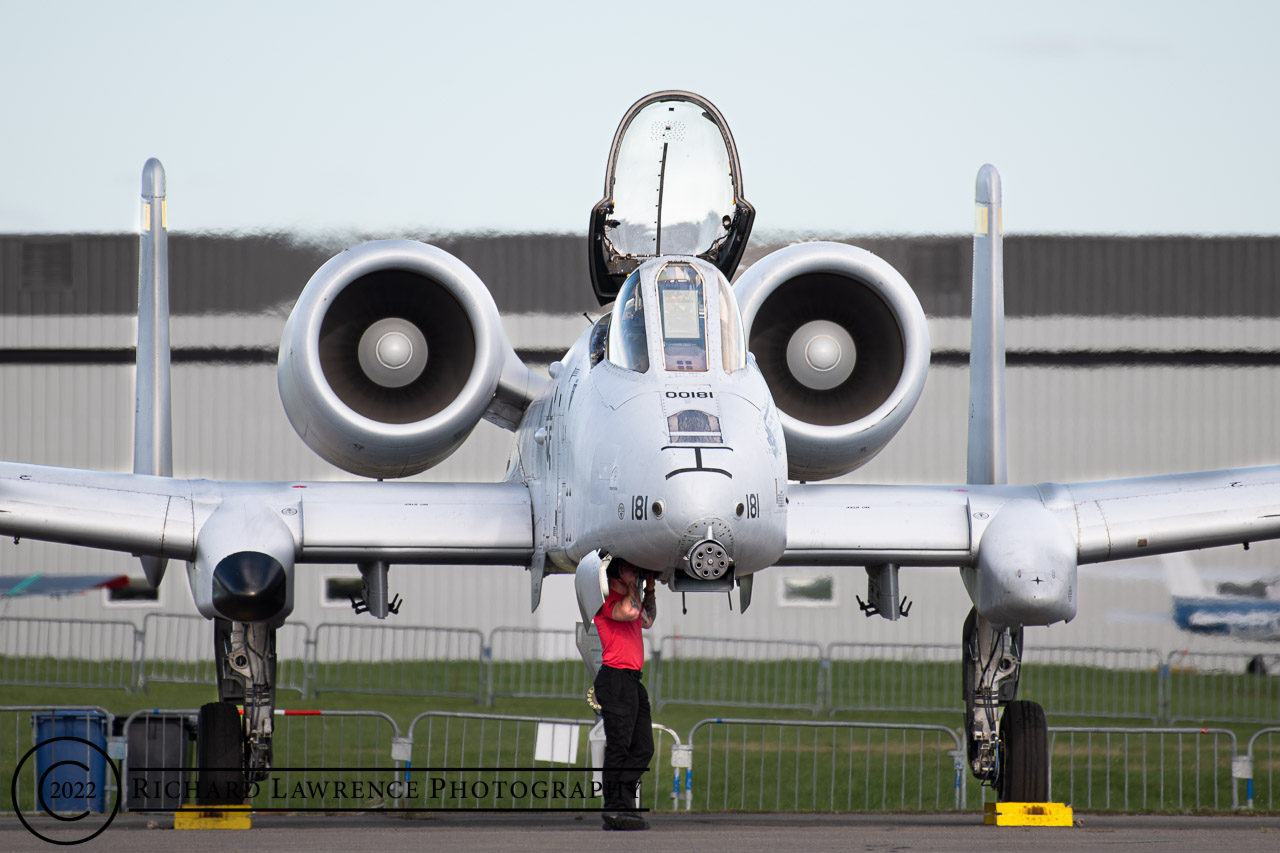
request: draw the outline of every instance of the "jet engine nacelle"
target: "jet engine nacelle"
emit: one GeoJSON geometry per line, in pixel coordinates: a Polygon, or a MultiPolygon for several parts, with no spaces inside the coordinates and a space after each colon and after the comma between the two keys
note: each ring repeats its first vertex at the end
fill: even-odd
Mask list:
{"type": "Polygon", "coordinates": [[[826,479],[850,472],[873,458],[902,427],[922,393],[929,365],[930,343],[925,316],[918,299],[904,278],[888,262],[865,250],[839,243],[819,242],[793,245],[764,257],[743,274],[735,287],[750,347],[780,411],[786,441],[789,477],[802,480],[826,479]]]}
{"type": "Polygon", "coordinates": [[[369,477],[396,478],[418,473],[442,461],[467,438],[493,401],[509,346],[492,296],[470,268],[443,250],[414,241],[392,240],[363,243],[332,258],[315,273],[301,294],[284,329],[279,353],[278,382],[284,409],[303,442],[327,461],[349,472],[369,477]]]}

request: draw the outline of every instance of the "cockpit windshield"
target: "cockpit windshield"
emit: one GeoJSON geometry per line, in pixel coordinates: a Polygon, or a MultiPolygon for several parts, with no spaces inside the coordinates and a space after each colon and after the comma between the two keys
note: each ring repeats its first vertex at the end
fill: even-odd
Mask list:
{"type": "Polygon", "coordinates": [[[618,367],[642,373],[648,371],[650,363],[648,334],[653,333],[663,370],[673,372],[704,372],[717,366],[713,349],[717,340],[711,330],[718,326],[720,364],[725,372],[732,373],[745,367],[747,357],[744,331],[737,303],[723,274],[709,266],[683,260],[673,260],[659,266],[650,291],[641,285],[641,269],[634,272],[623,282],[608,326],[607,359],[618,367]]]}
{"type": "Polygon", "coordinates": [[[672,262],[664,265],[657,275],[657,287],[662,319],[664,367],[669,371],[707,371],[706,308],[704,283],[697,269],[691,264],[683,262],[672,262]]]}
{"type": "Polygon", "coordinates": [[[640,283],[640,274],[638,270],[629,275],[620,289],[610,324],[606,358],[621,368],[643,373],[649,369],[645,315],[640,283]]]}
{"type": "Polygon", "coordinates": [[[728,281],[721,274],[719,278],[717,290],[719,298],[719,318],[723,367],[726,373],[735,372],[745,367],[747,355],[745,332],[736,300],[731,291],[728,281]]]}

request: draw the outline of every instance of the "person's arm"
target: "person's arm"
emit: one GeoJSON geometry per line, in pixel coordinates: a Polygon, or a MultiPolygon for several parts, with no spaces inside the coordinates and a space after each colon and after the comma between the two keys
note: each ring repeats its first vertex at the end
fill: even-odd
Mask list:
{"type": "Polygon", "coordinates": [[[653,625],[656,619],[656,604],[655,583],[654,574],[648,574],[646,578],[645,591],[642,607],[641,619],[643,628],[647,629],[653,625]]]}
{"type": "Polygon", "coordinates": [[[629,594],[618,600],[610,608],[607,601],[605,606],[609,617],[615,621],[626,622],[634,621],[641,617],[642,611],[637,590],[631,589],[629,594]]]}

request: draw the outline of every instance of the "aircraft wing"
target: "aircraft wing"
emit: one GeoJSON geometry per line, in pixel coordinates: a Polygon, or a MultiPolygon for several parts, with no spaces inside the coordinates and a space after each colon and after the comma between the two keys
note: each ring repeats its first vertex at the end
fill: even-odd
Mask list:
{"type": "Polygon", "coordinates": [[[200,529],[223,505],[246,504],[266,508],[282,520],[294,537],[296,562],[348,563],[377,559],[408,563],[527,565],[533,550],[532,517],[527,487],[518,483],[455,484],[410,482],[298,483],[215,482],[0,462],[0,535],[85,546],[134,554],[195,560],[200,529]]]}
{"type": "Polygon", "coordinates": [[[1066,484],[1042,484],[1034,486],[969,485],[916,487],[826,484],[792,484],[789,493],[787,547],[780,565],[870,565],[880,563],[923,566],[972,566],[983,530],[1004,504],[1019,499],[1039,503],[1054,514],[1076,539],[1078,563],[1090,563],[1280,538],[1280,465],[1254,468],[1066,484]]]}

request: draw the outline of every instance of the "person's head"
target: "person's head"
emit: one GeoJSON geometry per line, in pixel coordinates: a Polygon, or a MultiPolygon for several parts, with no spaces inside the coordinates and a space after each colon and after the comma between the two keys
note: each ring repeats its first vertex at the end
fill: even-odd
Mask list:
{"type": "Polygon", "coordinates": [[[635,567],[627,561],[614,557],[606,568],[606,575],[609,579],[611,588],[613,587],[613,581],[617,581],[625,587],[638,585],[638,573],[635,567]]]}

